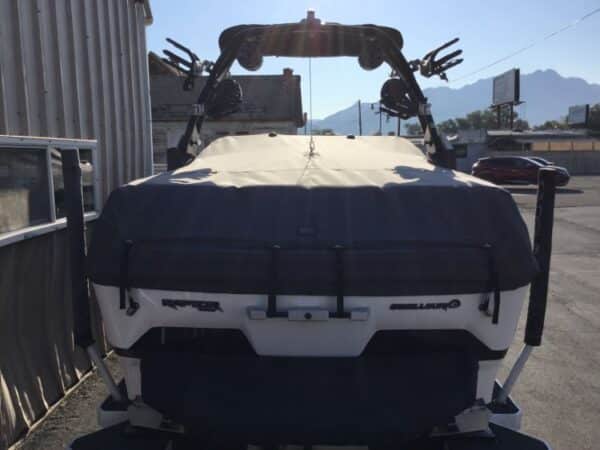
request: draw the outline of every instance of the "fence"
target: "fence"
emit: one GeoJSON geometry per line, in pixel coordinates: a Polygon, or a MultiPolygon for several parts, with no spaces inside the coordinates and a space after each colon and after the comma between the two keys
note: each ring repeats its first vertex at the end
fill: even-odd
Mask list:
{"type": "MultiPolygon", "coordinates": [[[[129,180],[149,175],[152,170],[151,114],[145,29],[152,19],[148,0],[0,0],[0,159],[0,447],[11,445],[90,368],[88,358],[73,347],[70,287],[60,181],[56,164],[57,150],[64,146],[77,147],[84,162],[84,192],[91,222],[111,191],[129,180]],[[85,180],[89,171],[92,178],[85,180]]],[[[96,328],[101,337],[101,329],[96,315],[96,328]]]]}

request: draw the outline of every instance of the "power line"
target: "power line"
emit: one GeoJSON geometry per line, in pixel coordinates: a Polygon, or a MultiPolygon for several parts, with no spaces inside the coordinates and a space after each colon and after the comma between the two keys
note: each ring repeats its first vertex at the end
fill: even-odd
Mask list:
{"type": "Polygon", "coordinates": [[[472,76],[490,68],[515,56],[561,33],[575,26],[581,22],[587,19],[595,14],[600,12],[600,7],[587,13],[578,19],[544,36],[540,39],[529,44],[507,55],[463,76],[450,80],[450,82],[455,82],[472,76]]]}

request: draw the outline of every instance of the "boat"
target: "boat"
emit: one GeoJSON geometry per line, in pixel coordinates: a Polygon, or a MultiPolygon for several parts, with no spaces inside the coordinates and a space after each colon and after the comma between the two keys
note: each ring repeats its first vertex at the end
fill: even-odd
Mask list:
{"type": "MultiPolygon", "coordinates": [[[[407,61],[402,54],[403,39],[399,31],[373,25],[350,26],[322,22],[311,12],[300,24],[244,25],[225,30],[220,37],[221,56],[215,63],[199,65],[210,72],[178,147],[169,152],[170,170],[117,188],[110,196],[95,227],[86,265],[110,344],[119,357],[125,376],[119,387],[108,379],[112,394],[100,408],[99,418],[105,430],[73,441],[72,449],[119,446],[126,435],[131,449],[137,439],[175,449],[179,443],[228,448],[331,445],[366,446],[370,448],[547,449],[544,442],[519,432],[521,411],[508,394],[533,346],[539,345],[545,308],[551,228],[552,169],[546,171],[546,195],[540,190],[540,210],[546,206],[535,237],[541,244],[533,250],[526,226],[510,193],[494,184],[453,170],[452,152],[438,134],[426,100],[413,74],[445,76],[445,71],[458,63],[459,51],[438,59],[439,48],[419,60],[407,61]],[[227,73],[236,59],[244,68],[257,69],[264,56],[354,56],[363,68],[372,69],[387,61],[393,73],[381,90],[386,113],[403,118],[416,116],[426,133],[421,146],[400,136],[297,136],[270,134],[220,137],[197,153],[192,140],[206,117],[232,112],[243,96],[227,73]],[[532,282],[536,285],[529,302],[528,344],[504,387],[495,379],[511,344],[532,282]]],[[[188,85],[198,76],[190,69],[188,85]]]]}

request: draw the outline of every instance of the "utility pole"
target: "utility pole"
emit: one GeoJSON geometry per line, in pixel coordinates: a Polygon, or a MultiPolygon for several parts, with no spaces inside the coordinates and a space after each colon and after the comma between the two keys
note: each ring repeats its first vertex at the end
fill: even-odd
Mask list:
{"type": "Polygon", "coordinates": [[[397,136],[400,136],[401,134],[401,121],[400,117],[397,117],[397,136]]]}
{"type": "Polygon", "coordinates": [[[514,128],[514,106],[512,103],[510,106],[510,130],[513,130],[514,128]]]}
{"type": "Polygon", "coordinates": [[[362,117],[361,106],[361,102],[359,98],[358,103],[358,120],[359,132],[359,136],[362,136],[362,117]]]}
{"type": "Polygon", "coordinates": [[[382,113],[381,104],[382,103],[378,102],[378,110],[375,110],[375,103],[372,103],[370,107],[371,110],[374,111],[374,114],[379,114],[379,134],[381,137],[382,133],[382,113]]]}
{"type": "Polygon", "coordinates": [[[501,105],[497,105],[499,106],[496,106],[497,120],[497,128],[499,131],[502,127],[501,116],[501,105]]]}

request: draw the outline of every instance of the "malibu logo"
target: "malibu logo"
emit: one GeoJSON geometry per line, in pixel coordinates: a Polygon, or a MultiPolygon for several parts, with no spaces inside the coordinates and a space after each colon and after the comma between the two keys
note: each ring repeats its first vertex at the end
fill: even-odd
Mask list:
{"type": "Polygon", "coordinates": [[[442,302],[420,303],[406,303],[402,304],[396,303],[390,305],[390,310],[441,310],[446,311],[449,309],[455,309],[461,307],[461,301],[458,299],[453,299],[448,302],[442,302]]]}

